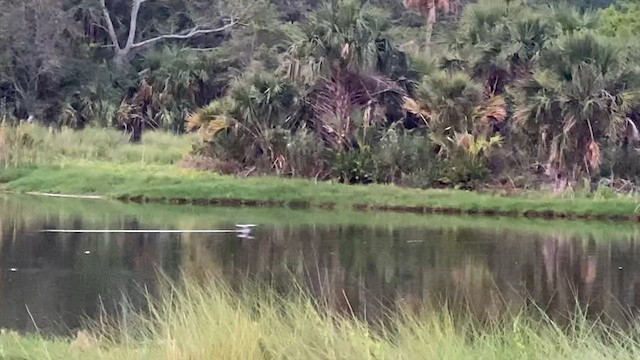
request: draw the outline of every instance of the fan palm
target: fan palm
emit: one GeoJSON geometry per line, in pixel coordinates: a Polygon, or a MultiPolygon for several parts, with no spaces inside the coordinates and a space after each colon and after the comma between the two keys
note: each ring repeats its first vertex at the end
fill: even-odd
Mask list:
{"type": "Polygon", "coordinates": [[[329,78],[337,72],[370,72],[375,70],[378,62],[378,47],[376,41],[380,35],[385,25],[384,20],[369,8],[360,4],[358,0],[335,0],[326,4],[311,16],[309,20],[302,25],[302,35],[290,48],[289,74],[296,78],[302,78],[308,82],[312,82],[319,77],[329,78]]]}
{"type": "Polygon", "coordinates": [[[466,70],[476,78],[485,83],[485,90],[487,94],[502,93],[506,85],[514,79],[527,77],[538,55],[554,32],[552,25],[544,18],[544,14],[536,12],[519,2],[512,2],[504,0],[483,0],[475,4],[468,5],[465,10],[459,30],[453,34],[449,42],[451,54],[445,57],[444,65],[448,67],[455,66],[466,70]]]}
{"type": "Polygon", "coordinates": [[[406,104],[408,110],[422,117],[434,131],[442,131],[447,128],[458,132],[472,130],[471,117],[474,109],[483,98],[482,88],[467,75],[461,72],[454,72],[442,71],[434,75],[426,77],[417,90],[417,103],[419,111],[414,111],[415,107],[409,99],[406,104]]]}
{"type": "Polygon", "coordinates": [[[287,125],[290,115],[294,113],[298,104],[298,97],[296,89],[286,81],[267,74],[259,74],[246,77],[237,81],[233,84],[227,97],[213,102],[190,116],[187,122],[187,129],[191,131],[200,130],[203,134],[203,138],[211,144],[222,139],[231,142],[226,150],[235,155],[229,156],[237,160],[242,160],[246,163],[254,163],[265,155],[271,165],[284,153],[283,130],[287,125]],[[226,130],[233,130],[229,134],[226,130]],[[227,134],[226,138],[221,134],[227,134]]]}
{"type": "Polygon", "coordinates": [[[428,125],[432,132],[446,136],[451,136],[455,133],[465,133],[470,132],[474,134],[491,135],[492,129],[491,125],[497,122],[504,122],[507,116],[505,99],[497,95],[486,97],[480,84],[476,82],[463,72],[456,71],[452,72],[442,71],[431,76],[426,76],[417,91],[416,99],[405,98],[405,110],[422,118],[428,125]]]}
{"type": "Polygon", "coordinates": [[[563,2],[556,4],[551,4],[549,16],[551,23],[556,25],[557,30],[560,33],[570,33],[582,30],[595,29],[598,25],[598,18],[594,13],[589,11],[585,12],[580,10],[573,5],[567,2],[563,2]]]}
{"type": "Polygon", "coordinates": [[[572,33],[559,38],[546,54],[542,56],[540,69],[534,76],[519,87],[518,112],[516,116],[517,123],[537,135],[539,148],[547,161],[549,174],[556,178],[558,185],[564,185],[568,179],[575,179],[578,175],[598,169],[601,163],[601,148],[604,143],[620,139],[630,127],[635,127],[631,121],[627,119],[627,112],[640,97],[638,91],[640,84],[637,72],[628,70],[622,46],[618,46],[609,39],[589,33],[572,33]]]}
{"type": "Polygon", "coordinates": [[[320,134],[327,144],[336,150],[349,149],[358,146],[355,135],[358,125],[352,118],[353,114],[383,103],[383,96],[390,93],[402,94],[405,90],[391,77],[396,77],[398,69],[406,59],[382,34],[385,24],[384,18],[357,0],[335,0],[318,10],[303,27],[303,36],[290,48],[287,69],[289,76],[308,87],[306,98],[314,114],[308,121],[309,126],[320,134]]]}

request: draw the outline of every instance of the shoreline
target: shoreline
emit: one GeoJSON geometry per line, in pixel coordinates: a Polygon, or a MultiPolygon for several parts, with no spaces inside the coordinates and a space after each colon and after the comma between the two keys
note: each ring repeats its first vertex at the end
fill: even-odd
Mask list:
{"type": "Polygon", "coordinates": [[[0,170],[0,190],[8,192],[60,198],[112,199],[124,202],[233,207],[268,207],[298,209],[351,210],[362,212],[382,212],[453,215],[478,215],[490,217],[576,220],[600,220],[640,222],[640,215],[637,210],[640,199],[621,195],[607,199],[599,199],[580,194],[564,197],[542,192],[533,192],[516,195],[495,194],[449,189],[431,189],[427,190],[403,188],[392,185],[349,185],[300,179],[269,177],[253,177],[241,179],[207,172],[185,169],[172,165],[133,166],[129,164],[103,163],[79,163],[72,165],[8,168],[0,170]]]}

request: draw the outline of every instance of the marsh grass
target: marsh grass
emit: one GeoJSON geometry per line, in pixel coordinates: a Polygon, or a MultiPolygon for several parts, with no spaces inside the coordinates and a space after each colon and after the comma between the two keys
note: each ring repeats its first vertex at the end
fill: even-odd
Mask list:
{"type": "Polygon", "coordinates": [[[6,167],[33,166],[72,163],[79,161],[103,161],[116,163],[159,164],[173,164],[179,162],[185,154],[189,152],[194,137],[187,135],[178,135],[166,132],[156,131],[146,132],[141,144],[130,144],[128,135],[112,129],[89,128],[82,130],[75,130],[68,128],[55,129],[32,124],[23,123],[18,125],[0,124],[0,163],[6,167]]]}
{"type": "Polygon", "coordinates": [[[90,325],[76,339],[48,338],[37,335],[26,336],[4,332],[0,337],[0,356],[33,359],[169,359],[174,360],[223,359],[636,359],[640,356],[639,329],[633,326],[625,330],[607,325],[598,320],[588,320],[585,313],[577,312],[562,326],[552,321],[538,308],[498,317],[491,321],[478,321],[468,316],[450,311],[445,306],[417,311],[391,312],[383,323],[370,323],[345,313],[337,314],[299,288],[283,296],[261,287],[251,286],[239,291],[232,290],[222,282],[211,279],[205,282],[188,280],[178,284],[166,283],[158,298],[149,297],[148,310],[142,313],[127,311],[128,315],[111,318],[104,317],[90,325]]]}

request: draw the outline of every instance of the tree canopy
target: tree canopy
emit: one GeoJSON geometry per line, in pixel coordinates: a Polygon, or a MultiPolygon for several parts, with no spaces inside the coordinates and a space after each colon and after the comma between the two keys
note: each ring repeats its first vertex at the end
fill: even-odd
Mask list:
{"type": "Polygon", "coordinates": [[[415,185],[454,184],[513,178],[536,163],[561,187],[584,176],[596,180],[601,176],[640,177],[640,169],[629,165],[636,157],[640,114],[639,47],[635,39],[640,30],[638,1],[587,1],[568,3],[514,0],[440,1],[364,0],[178,0],[162,1],[140,0],[0,0],[0,117],[6,122],[35,121],[52,126],[114,126],[131,133],[132,141],[141,141],[144,130],[201,131],[202,137],[193,154],[232,164],[228,168],[327,178],[334,176],[349,182],[390,181],[415,185]]]}

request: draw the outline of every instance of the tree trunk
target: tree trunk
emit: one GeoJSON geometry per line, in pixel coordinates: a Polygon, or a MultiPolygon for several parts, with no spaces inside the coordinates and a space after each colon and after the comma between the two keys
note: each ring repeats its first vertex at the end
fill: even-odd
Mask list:
{"type": "Polygon", "coordinates": [[[426,32],[425,53],[429,56],[431,52],[432,34],[435,22],[436,22],[436,9],[435,5],[431,7],[430,6],[427,17],[426,32]]]}
{"type": "Polygon", "coordinates": [[[132,124],[132,132],[130,140],[131,143],[140,143],[142,140],[142,135],[144,128],[144,121],[142,120],[134,120],[132,124]]]}
{"type": "Polygon", "coordinates": [[[430,55],[431,53],[431,40],[432,36],[433,26],[428,24],[427,27],[425,40],[425,53],[426,55],[430,55]]]}
{"type": "Polygon", "coordinates": [[[124,48],[126,49],[117,49],[112,60],[114,64],[115,64],[117,68],[121,68],[125,66],[130,62],[132,55],[132,51],[129,51],[131,50],[124,48]]]}

